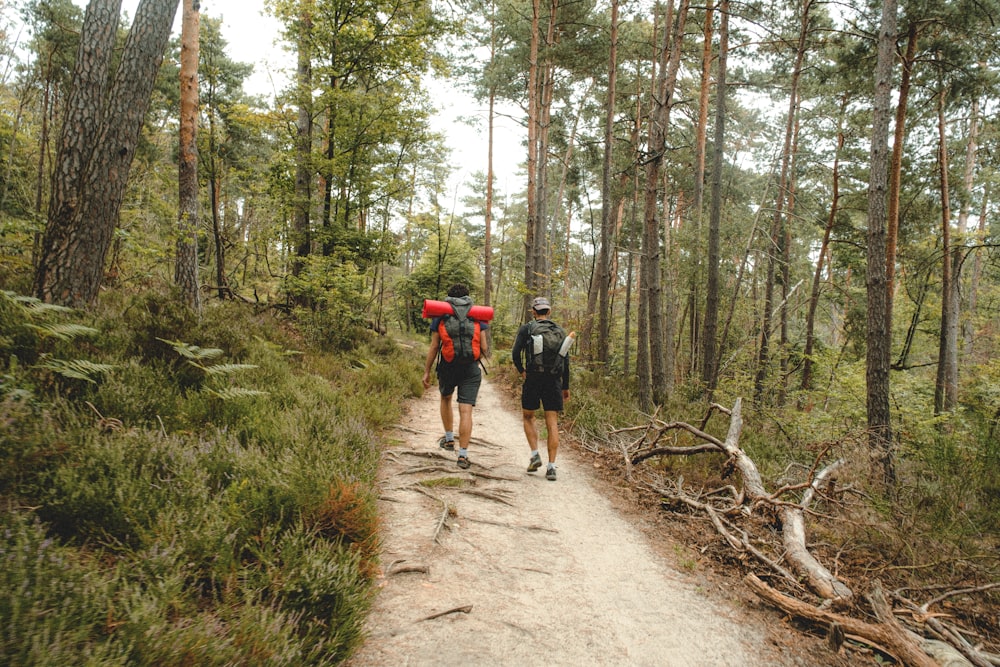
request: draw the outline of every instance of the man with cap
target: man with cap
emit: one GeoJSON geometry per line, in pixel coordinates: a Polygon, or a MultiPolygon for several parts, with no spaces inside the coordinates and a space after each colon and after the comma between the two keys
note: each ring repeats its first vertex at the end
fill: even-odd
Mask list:
{"type": "Polygon", "coordinates": [[[544,330],[553,330],[561,334],[562,339],[566,338],[565,332],[549,319],[551,305],[546,297],[540,296],[533,299],[532,306],[533,320],[521,326],[518,330],[512,350],[512,360],[523,381],[521,402],[523,427],[532,454],[526,471],[533,472],[541,468],[542,462],[538,448],[538,434],[535,423],[535,414],[539,407],[543,408],[547,434],[547,450],[548,460],[546,479],[556,481],[556,458],[559,444],[558,415],[563,409],[564,401],[569,399],[569,368],[568,357],[563,357],[560,370],[556,373],[544,371],[533,364],[533,336],[544,330]]]}

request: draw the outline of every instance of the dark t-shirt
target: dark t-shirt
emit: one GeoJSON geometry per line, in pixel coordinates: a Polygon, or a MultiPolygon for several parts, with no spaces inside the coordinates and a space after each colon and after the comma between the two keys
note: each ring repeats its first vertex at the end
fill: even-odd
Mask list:
{"type": "MultiPolygon", "coordinates": [[[[521,325],[517,333],[511,354],[513,363],[519,374],[524,372],[529,341],[529,336],[528,331],[531,322],[521,325]]],[[[564,359],[561,386],[563,390],[569,390],[570,367],[568,354],[564,359]]]]}

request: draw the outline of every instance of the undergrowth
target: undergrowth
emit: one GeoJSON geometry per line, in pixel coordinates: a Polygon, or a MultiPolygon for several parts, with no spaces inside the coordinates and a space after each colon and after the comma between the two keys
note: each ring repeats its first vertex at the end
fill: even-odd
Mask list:
{"type": "Polygon", "coordinates": [[[146,296],[107,306],[98,314],[73,313],[4,293],[0,304],[0,450],[0,532],[0,664],[37,665],[337,665],[358,645],[377,567],[379,531],[374,489],[381,428],[399,419],[403,398],[420,392],[420,359],[388,342],[352,332],[357,344],[335,353],[308,349],[292,323],[236,305],[210,302],[199,320],[169,297],[146,296]]]}
{"type": "MultiPolygon", "coordinates": [[[[867,445],[863,399],[858,399],[855,369],[844,367],[836,385],[811,393],[789,392],[784,408],[752,403],[750,396],[743,396],[743,424],[739,444],[756,465],[768,490],[789,489],[781,498],[796,503],[809,476],[838,459],[844,460],[834,497],[824,498],[808,518],[809,546],[823,562],[858,591],[866,591],[874,579],[921,602],[943,591],[977,588],[1000,579],[1000,449],[996,435],[1000,405],[1000,368],[999,364],[969,378],[962,394],[969,398],[958,412],[947,417],[931,417],[932,394],[920,393],[926,378],[900,378],[895,385],[896,483],[890,490],[873,483],[872,460],[867,445]]],[[[649,448],[645,428],[631,428],[611,446],[607,435],[616,429],[648,426],[654,416],[637,412],[632,389],[623,389],[620,380],[582,371],[574,374],[572,400],[566,404],[566,423],[580,440],[606,463],[624,475],[626,446],[632,455],[649,448]]],[[[638,463],[632,475],[661,476],[683,486],[692,497],[742,484],[720,453],[687,456],[661,456],[638,463]]],[[[944,602],[948,612],[992,646],[1000,645],[995,621],[1000,605],[1000,590],[988,588],[944,602]]],[[[658,410],[654,418],[663,422],[684,421],[720,439],[725,439],[731,420],[719,412],[703,423],[707,408],[696,388],[677,388],[672,401],[658,410]]],[[[701,552],[714,554],[728,571],[736,561],[748,566],[753,560],[735,559],[733,551],[724,547],[709,523],[686,524],[688,509],[668,502],[661,509],[675,513],[679,539],[692,540],[701,552]]],[[[684,429],[665,431],[657,446],[688,446],[703,442],[684,429]]],[[[739,389],[729,385],[716,392],[714,401],[731,408],[739,389]]]]}

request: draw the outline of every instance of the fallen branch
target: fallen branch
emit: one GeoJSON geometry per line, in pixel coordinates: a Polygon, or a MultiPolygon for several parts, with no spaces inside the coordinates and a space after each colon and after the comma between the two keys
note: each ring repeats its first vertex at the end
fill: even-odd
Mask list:
{"type": "Polygon", "coordinates": [[[453,613],[471,613],[473,606],[471,605],[466,605],[429,615],[414,622],[421,622],[438,618],[453,613]]]}
{"type": "Polygon", "coordinates": [[[510,501],[503,497],[504,492],[495,490],[463,489],[459,493],[480,497],[510,506],[514,506],[510,501]]]}
{"type": "Polygon", "coordinates": [[[519,525],[483,519],[479,519],[466,517],[467,521],[509,528],[514,529],[518,529],[538,531],[554,533],[558,533],[560,531],[541,525],[519,525]]]}
{"type": "Polygon", "coordinates": [[[433,534],[433,542],[440,544],[439,539],[438,540],[441,529],[446,526],[446,521],[451,509],[446,501],[441,501],[443,505],[443,510],[433,534]]]}
{"type": "Polygon", "coordinates": [[[425,565],[404,565],[399,561],[390,564],[386,571],[385,576],[390,576],[407,573],[416,573],[429,574],[429,566],[425,565]]]}
{"type": "Polygon", "coordinates": [[[880,647],[908,667],[939,667],[920,647],[916,636],[885,615],[887,609],[878,607],[878,596],[872,601],[876,608],[876,615],[885,619],[878,624],[869,623],[837,613],[813,607],[803,602],[783,594],[767,585],[753,574],[748,574],[743,580],[758,596],[790,614],[828,626],[832,624],[838,624],[846,634],[852,635],[875,647],[880,647]]]}

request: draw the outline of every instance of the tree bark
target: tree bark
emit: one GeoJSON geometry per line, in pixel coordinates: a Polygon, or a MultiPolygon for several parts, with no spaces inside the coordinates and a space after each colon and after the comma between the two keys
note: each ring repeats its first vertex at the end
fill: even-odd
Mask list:
{"type": "Polygon", "coordinates": [[[84,178],[104,120],[107,84],[121,4],[121,0],[94,0],[88,4],[83,24],[63,126],[60,134],[49,205],[48,220],[37,264],[34,286],[36,297],[59,303],[74,303],[83,296],[73,282],[75,278],[67,264],[72,262],[80,244],[89,242],[77,228],[78,211],[82,204],[84,178]]]}
{"type": "Polygon", "coordinates": [[[198,279],[198,233],[199,225],[198,158],[197,139],[199,100],[198,77],[199,49],[199,0],[183,0],[181,44],[180,73],[179,180],[179,219],[174,280],[187,304],[196,311],[200,311],[200,299],[198,279]]]}
{"type": "Polygon", "coordinates": [[[941,322],[939,338],[939,352],[935,390],[935,415],[953,411],[957,405],[957,339],[958,329],[957,276],[953,275],[959,264],[958,248],[952,248],[951,233],[951,213],[949,179],[948,173],[949,167],[945,116],[944,109],[947,88],[942,86],[938,98],[939,170],[942,214],[942,241],[941,322]]]}
{"type": "MultiPolygon", "coordinates": [[[[762,399],[770,361],[771,323],[775,285],[780,276],[782,291],[782,304],[786,304],[787,290],[785,251],[786,203],[790,198],[790,167],[792,159],[792,146],[798,108],[798,90],[805,54],[810,10],[813,0],[804,0],[802,7],[800,28],[791,78],[788,107],[775,207],[771,227],[768,248],[767,274],[761,333],[761,341],[758,355],[754,394],[755,402],[762,399]]],[[[782,305],[782,323],[784,320],[784,305],[782,305]]]]}
{"type": "Polygon", "coordinates": [[[312,242],[311,236],[312,134],[312,59],[311,39],[313,0],[302,0],[299,10],[297,44],[297,109],[295,151],[295,182],[293,235],[291,246],[295,249],[290,272],[297,278],[303,272],[306,258],[310,255],[312,242]]]}
{"type": "Polygon", "coordinates": [[[887,248],[886,269],[887,300],[886,305],[886,331],[890,339],[889,344],[891,350],[891,339],[893,327],[895,284],[895,269],[898,241],[899,209],[903,149],[906,135],[906,119],[913,67],[918,41],[917,22],[911,22],[909,27],[906,51],[902,61],[902,71],[898,104],[896,110],[893,145],[890,167],[889,179],[886,244],[887,248]]]}
{"type": "Polygon", "coordinates": [[[120,4],[117,0],[92,0],[85,18],[68,116],[64,125],[48,223],[35,283],[36,294],[44,300],[73,307],[86,307],[95,303],[103,278],[104,264],[117,221],[130,169],[156,77],[168,40],[179,0],[140,0],[114,79],[104,95],[120,4]]]}
{"type": "Polygon", "coordinates": [[[829,249],[831,235],[838,211],[840,194],[839,186],[840,172],[840,154],[843,149],[845,139],[844,123],[848,101],[848,94],[841,97],[841,105],[838,123],[837,143],[832,171],[832,193],[829,212],[813,278],[807,314],[803,372],[800,387],[805,391],[812,389],[812,370],[815,363],[813,358],[815,339],[815,322],[821,288],[824,262],[829,249]]]}
{"type": "MultiPolygon", "coordinates": [[[[661,170],[665,158],[667,121],[680,62],[680,53],[689,4],[688,0],[680,0],[672,37],[669,19],[664,32],[664,46],[660,57],[661,67],[654,93],[650,114],[649,135],[649,154],[646,165],[644,232],[643,257],[647,264],[649,347],[652,388],[652,399],[657,405],[666,400],[666,373],[663,349],[663,323],[662,284],[660,273],[661,249],[658,219],[658,195],[661,170]],[[669,62],[665,57],[669,51],[669,62]]],[[[668,6],[668,18],[672,5],[672,1],[668,6]]]]}
{"type": "Polygon", "coordinates": [[[602,197],[601,240],[598,263],[599,326],[598,331],[598,360],[602,366],[607,366],[610,329],[610,258],[613,239],[612,230],[612,218],[614,201],[612,175],[614,139],[614,124],[616,101],[618,22],[619,0],[611,0],[610,48],[604,134],[604,151],[602,169],[602,197]]]}
{"type": "Polygon", "coordinates": [[[875,74],[875,85],[868,196],[867,264],[866,353],[866,402],[869,446],[876,473],[887,487],[894,487],[896,478],[895,474],[889,399],[890,337],[887,329],[886,238],[886,202],[888,159],[888,128],[890,116],[891,82],[894,63],[897,31],[897,0],[884,0],[878,37],[878,52],[875,74]]]}
{"type": "MultiPolygon", "coordinates": [[[[718,62],[716,112],[714,134],[711,200],[708,237],[706,303],[702,341],[704,356],[702,364],[702,379],[709,401],[717,384],[718,375],[716,345],[720,296],[720,238],[722,195],[722,174],[724,163],[725,126],[726,116],[726,74],[728,51],[728,0],[723,0],[720,7],[719,54],[718,62]]],[[[701,205],[699,201],[696,214],[700,218],[701,205]]]]}
{"type": "Polygon", "coordinates": [[[527,214],[525,238],[525,254],[524,293],[522,305],[523,317],[527,320],[530,316],[530,304],[537,287],[537,268],[534,261],[537,256],[536,244],[540,242],[536,237],[538,218],[536,197],[537,184],[538,78],[539,28],[540,0],[532,0],[532,15],[528,66],[527,107],[527,188],[526,192],[527,214]]]}
{"type": "Polygon", "coordinates": [[[858,620],[851,617],[815,607],[785,595],[765,584],[753,574],[748,574],[743,580],[758,596],[790,614],[828,625],[836,624],[846,633],[872,642],[879,647],[883,647],[904,664],[910,667],[937,667],[937,663],[920,648],[915,637],[896,623],[884,621],[877,625],[858,620]]]}

